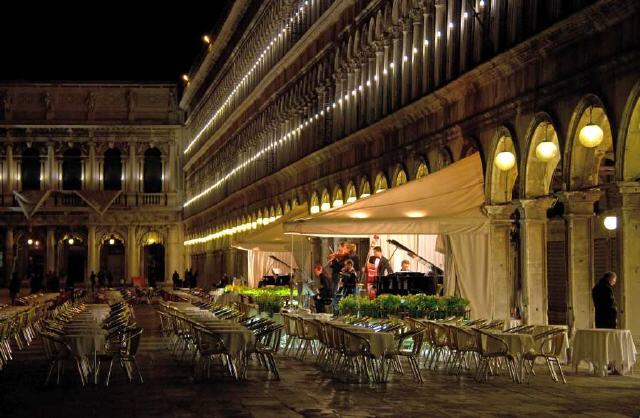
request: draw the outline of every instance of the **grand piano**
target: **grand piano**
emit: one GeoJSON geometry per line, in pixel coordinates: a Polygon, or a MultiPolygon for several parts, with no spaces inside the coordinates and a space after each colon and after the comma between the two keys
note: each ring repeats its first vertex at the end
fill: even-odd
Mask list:
{"type": "Polygon", "coordinates": [[[439,268],[427,260],[417,254],[407,247],[395,240],[388,240],[389,243],[406,252],[411,256],[419,260],[419,262],[428,265],[430,269],[429,273],[415,272],[398,272],[390,274],[386,276],[376,276],[374,283],[376,287],[376,296],[383,294],[392,294],[401,295],[420,294],[435,295],[438,288],[438,284],[442,285],[444,276],[444,272],[439,268]]]}

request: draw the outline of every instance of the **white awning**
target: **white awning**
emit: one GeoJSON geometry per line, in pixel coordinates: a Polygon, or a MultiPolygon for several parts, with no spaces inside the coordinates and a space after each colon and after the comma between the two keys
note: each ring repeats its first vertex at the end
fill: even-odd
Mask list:
{"type": "Polygon", "coordinates": [[[323,236],[356,236],[372,234],[437,234],[488,233],[488,219],[481,209],[484,203],[484,176],[479,154],[475,153],[436,172],[419,179],[329,211],[297,220],[291,220],[284,223],[284,232],[288,234],[323,236]]]}
{"type": "Polygon", "coordinates": [[[293,220],[306,215],[308,212],[308,206],[306,203],[295,207],[281,218],[267,225],[260,227],[254,231],[250,231],[240,235],[232,241],[231,245],[236,248],[246,250],[250,250],[274,252],[287,252],[292,250],[292,241],[297,242],[299,238],[284,234],[283,226],[284,222],[293,220]]]}

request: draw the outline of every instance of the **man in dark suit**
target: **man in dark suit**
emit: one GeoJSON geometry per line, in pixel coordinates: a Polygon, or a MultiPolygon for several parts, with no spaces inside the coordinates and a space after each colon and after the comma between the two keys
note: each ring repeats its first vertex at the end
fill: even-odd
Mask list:
{"type": "Polygon", "coordinates": [[[393,273],[389,260],[382,255],[382,250],[380,246],[376,246],[373,250],[374,255],[369,258],[369,263],[375,265],[378,276],[382,276],[393,273]]]}
{"type": "Polygon", "coordinates": [[[615,286],[617,279],[616,273],[611,272],[606,272],[592,290],[592,294],[595,310],[595,316],[596,328],[608,328],[615,329],[617,324],[617,308],[613,286],[615,286]]]}

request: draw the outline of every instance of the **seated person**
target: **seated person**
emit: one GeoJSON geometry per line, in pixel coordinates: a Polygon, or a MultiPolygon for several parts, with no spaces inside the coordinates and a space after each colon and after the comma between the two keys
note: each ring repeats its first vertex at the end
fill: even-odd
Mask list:
{"type": "Polygon", "coordinates": [[[405,259],[401,261],[401,267],[400,271],[403,272],[409,272],[411,271],[410,266],[410,261],[405,259]]]}
{"type": "Polygon", "coordinates": [[[340,273],[340,283],[338,291],[344,296],[356,293],[355,292],[357,280],[357,274],[354,268],[354,263],[350,258],[344,261],[344,266],[340,273]]]}

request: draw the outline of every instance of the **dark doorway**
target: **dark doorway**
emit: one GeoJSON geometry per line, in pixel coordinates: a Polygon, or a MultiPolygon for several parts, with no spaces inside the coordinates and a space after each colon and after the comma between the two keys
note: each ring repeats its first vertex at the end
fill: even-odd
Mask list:
{"type": "Polygon", "coordinates": [[[22,155],[21,170],[21,177],[22,189],[23,191],[36,190],[40,190],[41,165],[39,151],[36,147],[31,147],[25,149],[22,155]]]}
{"type": "Polygon", "coordinates": [[[104,157],[103,180],[104,190],[122,190],[122,169],[123,167],[121,157],[121,151],[117,148],[110,148],[105,152],[104,157]]]}
{"type": "Polygon", "coordinates": [[[81,153],[78,148],[70,148],[64,153],[62,166],[63,176],[63,184],[62,186],[63,190],[81,190],[82,184],[82,172],[81,153]]]}
{"type": "Polygon", "coordinates": [[[162,193],[162,163],[160,150],[156,148],[148,148],[144,155],[144,180],[143,189],[144,193],[162,193]]]}
{"type": "Polygon", "coordinates": [[[155,286],[155,283],[159,281],[164,281],[165,273],[164,259],[165,251],[163,244],[152,244],[144,246],[144,276],[149,286],[155,286]]]}
{"type": "Polygon", "coordinates": [[[73,249],[75,250],[71,250],[68,256],[67,267],[67,286],[71,286],[77,283],[81,283],[84,281],[84,277],[86,258],[82,251],[77,250],[73,249]]]}
{"type": "Polygon", "coordinates": [[[121,282],[125,275],[125,249],[122,241],[112,238],[103,243],[100,250],[100,271],[106,272],[110,272],[112,279],[112,284],[116,285],[121,282]]]}

